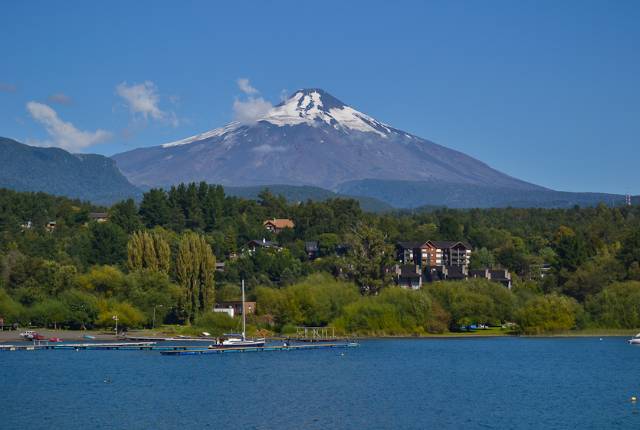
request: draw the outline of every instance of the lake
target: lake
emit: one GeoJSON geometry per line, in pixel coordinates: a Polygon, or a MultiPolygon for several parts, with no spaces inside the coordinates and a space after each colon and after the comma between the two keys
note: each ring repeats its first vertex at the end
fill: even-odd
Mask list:
{"type": "Polygon", "coordinates": [[[624,338],[494,338],[488,339],[366,340],[358,348],[343,350],[321,350],[192,356],[165,356],[149,351],[46,351],[0,352],[0,429],[173,429],[177,428],[316,429],[633,429],[640,428],[639,406],[629,401],[632,395],[640,396],[640,347],[627,345],[624,338]]]}

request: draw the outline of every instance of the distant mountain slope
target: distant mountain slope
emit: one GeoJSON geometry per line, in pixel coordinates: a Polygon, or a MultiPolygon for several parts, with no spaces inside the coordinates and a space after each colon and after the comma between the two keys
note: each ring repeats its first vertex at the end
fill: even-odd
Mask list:
{"type": "Polygon", "coordinates": [[[425,206],[445,206],[453,208],[522,207],[567,208],[575,205],[586,206],[591,206],[603,203],[612,206],[624,204],[626,198],[622,195],[599,193],[586,193],[564,192],[543,189],[539,190],[529,190],[525,192],[508,188],[463,184],[455,184],[433,181],[399,181],[363,180],[348,182],[340,185],[337,190],[339,193],[371,196],[398,208],[415,208],[425,206]]]}
{"type": "Polygon", "coordinates": [[[135,184],[141,186],[159,186],[203,180],[207,182],[235,186],[266,185],[270,184],[309,185],[332,189],[344,182],[365,179],[404,180],[435,180],[461,184],[497,186],[523,190],[540,190],[544,188],[510,177],[469,156],[394,128],[352,108],[320,89],[298,90],[288,99],[251,124],[235,123],[179,141],[157,146],[138,149],[113,156],[122,172],[135,184]]]}
{"type": "Polygon", "coordinates": [[[364,211],[371,212],[383,212],[392,210],[395,208],[389,204],[374,198],[335,193],[331,191],[317,187],[307,186],[275,185],[270,185],[266,186],[259,186],[239,187],[225,186],[224,189],[227,195],[235,196],[250,199],[257,199],[260,192],[267,188],[275,195],[281,195],[291,202],[312,200],[313,201],[322,201],[334,198],[340,198],[353,199],[359,202],[360,206],[364,211]]]}
{"type": "Polygon", "coordinates": [[[19,191],[39,191],[86,200],[101,204],[107,204],[122,199],[132,197],[137,198],[140,194],[140,190],[130,184],[117,168],[114,161],[104,156],[91,154],[73,154],[58,148],[45,148],[28,146],[11,139],[0,137],[0,188],[7,188],[19,191]]]}

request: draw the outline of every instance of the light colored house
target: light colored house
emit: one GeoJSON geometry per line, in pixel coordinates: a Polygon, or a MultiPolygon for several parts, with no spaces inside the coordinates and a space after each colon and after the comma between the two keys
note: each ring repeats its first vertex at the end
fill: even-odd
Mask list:
{"type": "Polygon", "coordinates": [[[267,220],[263,222],[263,226],[269,231],[276,234],[287,228],[293,229],[295,226],[294,222],[290,219],[282,219],[272,218],[274,219],[267,220]]]}
{"type": "MultiPolygon", "coordinates": [[[[214,310],[216,312],[231,311],[230,316],[232,317],[235,315],[243,315],[243,310],[242,301],[227,301],[225,302],[216,303],[214,310]]],[[[249,302],[245,301],[244,306],[244,310],[247,316],[255,313],[256,306],[256,302],[249,302]]]]}
{"type": "Polygon", "coordinates": [[[90,221],[94,221],[100,223],[102,223],[108,221],[108,213],[102,212],[91,212],[90,214],[89,212],[89,217],[90,221]]]}

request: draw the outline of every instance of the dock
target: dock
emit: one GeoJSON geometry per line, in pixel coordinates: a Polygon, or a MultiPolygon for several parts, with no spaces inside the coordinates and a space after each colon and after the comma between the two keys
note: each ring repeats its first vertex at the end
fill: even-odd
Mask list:
{"type": "Polygon", "coordinates": [[[360,345],[354,342],[336,343],[311,343],[300,345],[277,345],[257,347],[218,347],[210,348],[202,346],[188,345],[159,345],[155,342],[123,342],[117,343],[113,342],[101,343],[65,343],[36,342],[32,343],[10,344],[0,344],[0,351],[26,351],[49,350],[130,350],[157,351],[164,355],[197,355],[210,354],[256,352],[289,351],[346,348],[352,348],[360,345]]]}
{"type": "Polygon", "coordinates": [[[34,343],[12,344],[0,344],[0,351],[24,351],[47,350],[136,350],[159,351],[168,351],[185,350],[195,347],[191,345],[165,345],[159,346],[154,342],[128,342],[124,343],[34,343]]]}
{"type": "Polygon", "coordinates": [[[177,355],[181,356],[186,355],[198,355],[213,354],[234,353],[257,352],[295,351],[303,350],[322,349],[353,348],[358,346],[360,344],[351,342],[352,343],[323,343],[300,345],[290,345],[286,346],[282,345],[276,346],[250,347],[219,348],[203,349],[188,349],[182,350],[160,351],[162,355],[177,355]]]}

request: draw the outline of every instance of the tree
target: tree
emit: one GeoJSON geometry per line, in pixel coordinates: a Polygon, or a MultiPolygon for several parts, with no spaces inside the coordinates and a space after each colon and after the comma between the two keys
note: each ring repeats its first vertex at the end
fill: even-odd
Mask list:
{"type": "Polygon", "coordinates": [[[165,226],[169,224],[171,216],[171,211],[168,202],[166,193],[161,189],[157,189],[153,188],[146,193],[144,193],[139,212],[145,225],[149,228],[156,226],[165,226]]]}
{"type": "Polygon", "coordinates": [[[170,269],[170,264],[171,254],[169,244],[156,232],[139,231],[132,234],[127,245],[127,253],[128,255],[127,264],[130,270],[139,270],[146,269],[163,273],[168,274],[170,269]]]}
{"type": "Polygon", "coordinates": [[[121,227],[110,222],[104,223],[94,223],[90,226],[89,237],[89,247],[87,261],[90,264],[118,264],[124,261],[126,257],[127,235],[121,227]]]}
{"type": "Polygon", "coordinates": [[[573,299],[567,297],[556,295],[548,295],[546,296],[538,296],[531,299],[521,308],[515,312],[515,320],[523,332],[529,334],[539,334],[547,332],[554,332],[568,330],[575,326],[578,306],[573,299]]]}
{"type": "Polygon", "coordinates": [[[624,263],[625,268],[629,268],[634,263],[640,263],[640,228],[637,228],[623,240],[622,246],[619,252],[619,259],[624,263]]]}
{"type": "Polygon", "coordinates": [[[640,327],[640,282],[636,281],[627,281],[615,283],[605,288],[598,294],[588,300],[586,306],[587,310],[592,317],[596,325],[609,328],[635,328],[640,327]]]}
{"type": "Polygon", "coordinates": [[[363,294],[377,294],[382,287],[390,284],[391,278],[390,267],[394,264],[393,251],[393,247],[385,242],[383,234],[378,230],[365,224],[361,224],[358,228],[353,231],[348,237],[347,241],[349,248],[347,263],[347,269],[351,276],[359,287],[363,294]]]}
{"type": "Polygon", "coordinates": [[[119,226],[128,233],[131,233],[140,229],[142,225],[135,203],[132,198],[115,204],[110,210],[109,222],[113,223],[119,226]]]}
{"type": "Polygon", "coordinates": [[[180,243],[176,260],[176,273],[178,282],[184,289],[183,304],[186,316],[190,323],[194,321],[197,313],[210,309],[214,301],[214,283],[215,258],[211,249],[203,236],[190,232],[184,234],[180,243]]]}

